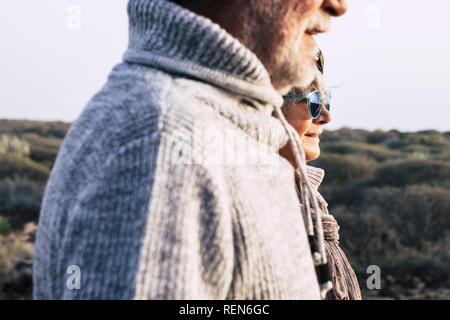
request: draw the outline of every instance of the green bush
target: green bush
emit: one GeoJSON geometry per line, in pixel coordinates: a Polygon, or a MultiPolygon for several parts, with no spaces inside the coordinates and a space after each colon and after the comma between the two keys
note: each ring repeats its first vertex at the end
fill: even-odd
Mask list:
{"type": "Polygon", "coordinates": [[[394,143],[399,140],[403,138],[404,134],[396,130],[385,131],[379,130],[374,131],[370,131],[358,129],[342,128],[342,129],[331,131],[324,131],[323,136],[322,134],[323,141],[331,142],[340,141],[347,141],[360,142],[372,144],[385,144],[394,143]]]}
{"type": "Polygon", "coordinates": [[[403,186],[426,183],[432,185],[436,185],[450,179],[450,163],[446,162],[429,160],[408,160],[406,161],[401,161],[389,163],[382,165],[377,169],[373,180],[373,184],[378,186],[382,185],[403,186]]]}
{"type": "Polygon", "coordinates": [[[11,227],[9,223],[8,219],[2,216],[0,216],[0,235],[6,235],[11,231],[11,227]]]}
{"type": "Polygon", "coordinates": [[[384,259],[382,266],[384,272],[394,275],[400,283],[407,281],[406,276],[412,277],[416,277],[424,281],[429,286],[439,286],[446,283],[450,277],[450,270],[448,267],[448,257],[446,252],[440,246],[432,246],[427,250],[419,250],[412,248],[403,248],[396,254],[384,259]],[[447,264],[442,264],[442,259],[446,260],[447,264]]]}
{"type": "Polygon", "coordinates": [[[322,135],[322,141],[326,141],[330,142],[337,141],[350,141],[367,142],[367,137],[369,133],[369,132],[365,130],[345,128],[342,128],[342,129],[331,131],[326,130],[322,135]]]}
{"type": "Polygon", "coordinates": [[[438,154],[432,156],[432,159],[442,161],[450,162],[450,147],[448,150],[444,150],[438,154]]]}
{"type": "Polygon", "coordinates": [[[33,121],[23,120],[12,120],[0,119],[0,133],[3,133],[16,135],[20,135],[28,133],[34,133],[40,136],[49,137],[53,137],[63,139],[67,132],[70,126],[70,123],[60,122],[33,121]]]}
{"type": "Polygon", "coordinates": [[[395,141],[393,141],[388,144],[390,148],[403,152],[408,153],[415,153],[419,152],[434,155],[442,153],[450,148],[450,140],[443,134],[439,132],[435,131],[424,131],[416,133],[405,133],[402,139],[395,141]]]}
{"type": "Polygon", "coordinates": [[[365,157],[353,155],[342,155],[334,153],[326,153],[310,164],[324,169],[326,174],[324,179],[324,183],[329,184],[346,184],[370,178],[373,174],[376,168],[377,163],[373,160],[365,157]]]}
{"type": "Polygon", "coordinates": [[[402,134],[395,130],[388,131],[376,130],[377,131],[369,132],[367,135],[367,143],[372,144],[385,144],[394,143],[400,139],[402,134]]]}
{"type": "Polygon", "coordinates": [[[401,154],[390,149],[382,145],[378,145],[370,144],[362,142],[346,141],[338,141],[340,142],[327,143],[323,143],[321,146],[324,153],[330,152],[345,155],[349,154],[360,155],[379,161],[384,161],[389,159],[393,159],[400,158],[401,154]]]}
{"type": "Polygon", "coordinates": [[[19,177],[26,178],[37,181],[44,182],[48,179],[50,172],[49,168],[45,166],[35,162],[27,158],[22,157],[18,155],[12,154],[0,154],[0,179],[19,177]]]}
{"type": "Polygon", "coordinates": [[[335,217],[341,227],[340,234],[340,242],[350,261],[355,264],[355,269],[362,271],[369,265],[374,264],[378,265],[387,273],[391,274],[400,279],[406,275],[413,275],[418,276],[429,284],[435,284],[441,281],[450,279],[450,270],[448,266],[450,255],[450,191],[424,185],[415,185],[403,188],[390,187],[374,188],[365,188],[359,202],[349,206],[344,204],[331,207],[330,211],[335,217]]]}
{"type": "Polygon", "coordinates": [[[449,132],[443,133],[433,130],[417,132],[409,132],[403,133],[396,130],[385,131],[377,130],[372,132],[364,130],[354,130],[347,128],[333,131],[325,131],[322,137],[322,147],[324,151],[346,154],[364,154],[380,161],[391,160],[401,158],[449,160],[450,141],[449,132]],[[356,147],[359,142],[362,149],[354,148],[349,149],[345,144],[351,144],[356,147]],[[371,155],[372,150],[368,149],[367,144],[375,146],[374,155],[371,155]],[[391,153],[385,149],[389,149],[393,152],[391,153]],[[344,143],[343,147],[340,143],[344,143]],[[334,143],[337,147],[333,147],[334,143]]]}
{"type": "Polygon", "coordinates": [[[370,207],[365,206],[363,210],[359,208],[351,208],[344,206],[338,206],[330,209],[330,213],[333,214],[341,228],[340,231],[340,244],[351,262],[357,263],[366,267],[371,264],[379,264],[380,258],[384,257],[387,251],[392,250],[396,250],[399,246],[394,231],[384,218],[381,212],[381,208],[376,206],[370,207]]]}
{"type": "Polygon", "coordinates": [[[52,167],[57,156],[58,149],[56,150],[55,150],[51,148],[38,146],[33,146],[30,153],[29,157],[34,161],[41,164],[46,166],[46,167],[50,168],[52,167]]]}
{"type": "Polygon", "coordinates": [[[415,246],[421,250],[420,244],[416,245],[419,239],[430,241],[435,241],[444,236],[446,231],[450,229],[450,217],[448,214],[450,211],[450,191],[424,185],[415,185],[404,188],[394,188],[390,187],[378,188],[372,188],[365,191],[363,206],[378,206],[385,212],[390,213],[387,217],[391,224],[398,232],[402,239],[403,244],[407,246],[415,246]]]}
{"type": "Polygon", "coordinates": [[[45,184],[30,180],[19,178],[11,179],[0,180],[0,212],[2,212],[5,217],[7,217],[13,229],[19,229],[26,223],[32,221],[37,221],[39,214],[42,199],[45,187],[45,184]]]}
{"type": "Polygon", "coordinates": [[[364,190],[366,189],[367,181],[362,181],[358,183],[350,183],[345,185],[333,184],[326,183],[320,186],[320,192],[326,200],[330,207],[334,207],[343,205],[352,207],[352,206],[360,204],[363,200],[364,196],[364,190]]]}

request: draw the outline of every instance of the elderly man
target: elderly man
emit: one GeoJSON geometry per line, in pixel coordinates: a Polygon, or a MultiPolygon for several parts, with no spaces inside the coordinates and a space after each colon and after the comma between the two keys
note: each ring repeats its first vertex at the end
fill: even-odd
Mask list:
{"type": "Polygon", "coordinates": [[[106,84],[91,100],[69,130],[56,161],[45,191],[38,228],[34,264],[34,296],[38,299],[320,299],[320,289],[296,190],[292,166],[278,155],[278,149],[290,141],[301,160],[301,150],[288,124],[279,117],[282,95],[295,86],[307,86],[316,76],[314,35],[328,29],[331,16],[341,16],[346,10],[345,0],[130,0],[128,6],[130,33],[129,46],[122,62],[113,69],[106,84]]]}

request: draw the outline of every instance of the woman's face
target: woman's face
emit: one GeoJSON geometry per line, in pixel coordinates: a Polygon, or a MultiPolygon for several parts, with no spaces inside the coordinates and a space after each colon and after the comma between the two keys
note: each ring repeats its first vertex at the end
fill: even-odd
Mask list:
{"type": "MultiPolygon", "coordinates": [[[[302,101],[291,104],[284,112],[286,119],[293,127],[297,132],[300,137],[305,152],[306,160],[310,161],[318,158],[320,154],[319,137],[323,130],[322,126],[328,123],[332,120],[330,112],[323,106],[320,116],[314,120],[309,117],[306,100],[302,100],[302,101]]],[[[286,144],[280,151],[280,155],[286,158],[295,168],[295,160],[290,145],[286,144]]]]}

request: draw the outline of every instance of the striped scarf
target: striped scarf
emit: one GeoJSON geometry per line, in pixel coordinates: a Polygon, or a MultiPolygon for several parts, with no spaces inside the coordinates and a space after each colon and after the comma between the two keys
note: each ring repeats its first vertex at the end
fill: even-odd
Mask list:
{"type": "MultiPolygon", "coordinates": [[[[345,254],[339,246],[339,231],[340,227],[333,216],[329,214],[326,202],[317,190],[323,179],[324,175],[324,170],[307,165],[307,174],[311,185],[315,190],[318,201],[323,229],[327,259],[327,264],[320,268],[316,268],[319,280],[322,287],[328,287],[329,290],[326,295],[326,300],[361,300],[361,294],[358,282],[355,274],[345,254]],[[327,282],[331,280],[332,286],[327,282]],[[328,270],[323,271],[324,267],[328,270]]],[[[299,175],[296,170],[297,189],[299,192],[299,182],[298,184],[299,175]]],[[[316,218],[317,213],[312,209],[312,217],[316,218]]],[[[310,239],[313,243],[315,239],[310,239]]]]}

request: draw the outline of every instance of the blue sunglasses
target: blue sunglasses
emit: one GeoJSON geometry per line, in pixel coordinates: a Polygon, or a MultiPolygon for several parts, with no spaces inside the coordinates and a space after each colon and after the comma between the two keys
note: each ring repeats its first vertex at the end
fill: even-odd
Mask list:
{"type": "Polygon", "coordinates": [[[329,91],[324,91],[324,97],[322,98],[319,91],[313,91],[308,93],[301,93],[289,94],[283,97],[285,102],[299,102],[304,100],[308,101],[307,102],[308,113],[311,119],[317,119],[320,115],[322,111],[322,105],[330,112],[331,95],[329,91]]]}

